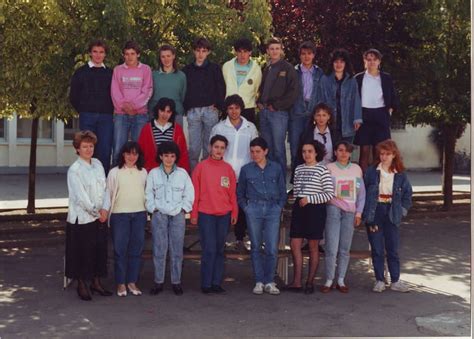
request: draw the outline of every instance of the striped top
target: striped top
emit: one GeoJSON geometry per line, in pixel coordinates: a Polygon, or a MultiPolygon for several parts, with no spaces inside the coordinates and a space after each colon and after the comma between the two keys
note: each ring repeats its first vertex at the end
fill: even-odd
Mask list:
{"type": "Polygon", "coordinates": [[[152,123],[152,128],[153,138],[155,142],[156,145],[160,145],[162,143],[166,141],[173,141],[174,127],[174,125],[170,123],[167,123],[164,127],[157,124],[155,120],[152,123]]]}
{"type": "Polygon", "coordinates": [[[295,170],[294,181],[294,186],[293,188],[295,197],[301,197],[299,198],[307,197],[310,204],[320,204],[325,203],[335,197],[333,182],[329,170],[322,164],[319,163],[313,166],[308,166],[304,164],[299,165],[295,170]]]}

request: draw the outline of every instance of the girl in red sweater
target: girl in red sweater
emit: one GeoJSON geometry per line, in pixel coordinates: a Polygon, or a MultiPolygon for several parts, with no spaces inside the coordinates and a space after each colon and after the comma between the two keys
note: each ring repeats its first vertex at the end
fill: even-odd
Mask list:
{"type": "Polygon", "coordinates": [[[190,173],[189,159],[187,145],[182,126],[175,122],[176,112],[174,100],[167,98],[161,98],[153,109],[154,119],[144,126],[139,137],[138,142],[144,154],[145,163],[144,168],[149,172],[154,168],[159,166],[159,158],[157,157],[158,147],[163,141],[173,141],[178,145],[181,155],[177,165],[190,173]]]}
{"type": "Polygon", "coordinates": [[[223,135],[214,135],[210,141],[210,156],[198,164],[193,171],[192,177],[195,193],[195,198],[191,215],[191,222],[194,226],[198,223],[202,250],[201,267],[201,289],[204,294],[226,292],[221,286],[223,278],[224,262],[224,252],[225,240],[230,224],[235,225],[238,213],[236,194],[236,176],[231,166],[222,159],[229,141],[223,135]]]}

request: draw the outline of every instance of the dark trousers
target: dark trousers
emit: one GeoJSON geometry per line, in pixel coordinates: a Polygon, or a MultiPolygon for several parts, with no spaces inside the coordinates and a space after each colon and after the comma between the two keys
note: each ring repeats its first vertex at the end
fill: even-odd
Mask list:
{"type": "Polygon", "coordinates": [[[89,280],[95,277],[105,277],[107,274],[107,224],[96,221],[86,224],[73,224],[67,223],[66,228],[66,268],[65,273],[66,277],[73,279],[89,280]]]}

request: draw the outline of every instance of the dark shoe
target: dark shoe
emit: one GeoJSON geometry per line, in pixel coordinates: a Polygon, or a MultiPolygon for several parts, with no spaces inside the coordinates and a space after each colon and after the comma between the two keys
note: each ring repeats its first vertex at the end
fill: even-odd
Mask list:
{"type": "Polygon", "coordinates": [[[106,290],[101,286],[98,288],[92,285],[90,285],[90,289],[92,293],[93,294],[97,293],[102,296],[111,296],[114,294],[110,291],[106,290]]]}
{"type": "Polygon", "coordinates": [[[349,292],[349,288],[348,287],[344,285],[340,286],[338,283],[336,286],[336,290],[337,289],[342,293],[347,293],[349,292]]]}
{"type": "Polygon", "coordinates": [[[320,291],[323,293],[329,293],[331,291],[332,287],[330,286],[323,285],[322,287],[321,285],[320,291]]]}
{"type": "Polygon", "coordinates": [[[77,291],[77,293],[80,299],[86,301],[91,301],[92,299],[92,298],[85,284],[78,284],[77,291]]]}
{"type": "Polygon", "coordinates": [[[175,295],[181,295],[183,294],[183,290],[180,284],[172,284],[172,288],[175,295]]]}
{"type": "Polygon", "coordinates": [[[282,290],[291,292],[295,292],[297,293],[302,292],[302,287],[298,287],[290,286],[287,285],[287,286],[282,287],[282,290]]]}
{"type": "Polygon", "coordinates": [[[314,285],[312,284],[306,284],[304,291],[305,294],[313,294],[314,292],[314,285]]]}
{"type": "Polygon", "coordinates": [[[155,283],[154,287],[150,290],[150,294],[152,295],[156,295],[162,292],[163,290],[163,283],[158,283],[160,284],[155,283]]]}
{"type": "Polygon", "coordinates": [[[213,292],[211,288],[209,287],[202,287],[201,290],[203,294],[211,294],[213,292]]]}
{"type": "Polygon", "coordinates": [[[221,286],[217,285],[212,285],[211,288],[212,292],[217,293],[226,293],[226,289],[225,291],[221,286]]]}

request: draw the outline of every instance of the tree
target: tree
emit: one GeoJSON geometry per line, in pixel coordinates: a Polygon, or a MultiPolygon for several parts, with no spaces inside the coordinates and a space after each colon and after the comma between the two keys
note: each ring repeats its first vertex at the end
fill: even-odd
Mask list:
{"type": "Polygon", "coordinates": [[[453,181],[455,148],[457,139],[461,137],[470,119],[470,49],[470,2],[465,0],[453,0],[447,1],[441,0],[427,2],[423,15],[418,19],[419,27],[416,33],[422,41],[421,48],[413,51],[412,56],[413,78],[415,79],[409,99],[410,105],[410,113],[409,122],[416,124],[431,124],[439,130],[442,144],[443,189],[444,209],[451,209],[453,201],[453,181]]]}
{"type": "Polygon", "coordinates": [[[123,0],[48,0],[26,1],[7,0],[0,3],[0,32],[2,38],[0,80],[0,117],[10,117],[15,113],[22,118],[32,118],[32,123],[27,212],[35,213],[36,144],[39,118],[69,120],[75,114],[68,100],[68,85],[74,70],[88,60],[85,48],[91,39],[100,38],[105,39],[110,48],[107,61],[111,67],[120,62],[121,48],[126,40],[132,39],[142,44],[142,61],[157,66],[157,48],[163,43],[172,43],[177,47],[179,60],[183,63],[190,54],[190,46],[192,39],[200,35],[207,36],[215,46],[213,56],[216,61],[221,62],[231,54],[231,41],[240,35],[245,35],[258,44],[269,36],[271,21],[268,4],[265,0],[238,2],[239,8],[233,6],[234,1],[208,0],[204,1],[190,0],[145,0],[141,1],[123,0]]]}

